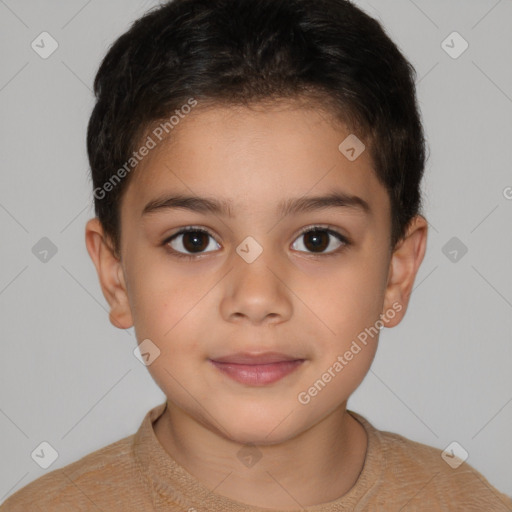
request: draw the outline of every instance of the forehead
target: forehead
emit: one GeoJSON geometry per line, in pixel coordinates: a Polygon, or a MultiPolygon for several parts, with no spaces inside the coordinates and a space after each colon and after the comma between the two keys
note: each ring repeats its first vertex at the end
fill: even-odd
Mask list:
{"type": "MultiPolygon", "coordinates": [[[[178,193],[190,196],[216,197],[232,211],[264,209],[278,205],[283,206],[283,198],[321,194],[335,189],[361,198],[378,209],[387,207],[387,194],[375,175],[369,149],[364,150],[355,160],[347,158],[355,153],[346,151],[347,146],[353,146],[357,136],[321,109],[291,101],[256,107],[213,105],[203,109],[200,105],[179,120],[164,140],[158,141],[153,132],[149,132],[156,145],[138,165],[127,188],[123,202],[130,205],[130,210],[142,211],[148,203],[171,193],[178,193]]],[[[362,146],[356,146],[356,152],[361,151],[362,146]]]]}

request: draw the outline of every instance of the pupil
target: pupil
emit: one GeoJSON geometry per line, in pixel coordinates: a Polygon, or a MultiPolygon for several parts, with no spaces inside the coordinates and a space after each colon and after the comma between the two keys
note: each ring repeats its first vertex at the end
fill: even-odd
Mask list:
{"type": "MultiPolygon", "coordinates": [[[[328,236],[326,232],[327,231],[315,230],[306,234],[306,242],[305,244],[308,250],[315,250],[325,245],[322,250],[324,250],[328,245],[328,236]],[[312,244],[308,244],[308,240],[313,240],[312,244]]],[[[322,252],[321,250],[316,252],[322,252]]]]}
{"type": "Polygon", "coordinates": [[[187,251],[192,252],[199,252],[205,249],[207,244],[205,246],[204,240],[205,238],[205,234],[200,232],[190,232],[184,234],[183,244],[187,251]],[[201,237],[204,239],[201,242],[201,237]]]}
{"type": "MultiPolygon", "coordinates": [[[[325,250],[328,245],[328,236],[326,231],[315,230],[305,234],[306,241],[305,246],[310,250],[318,252],[325,250]]],[[[190,232],[184,234],[183,244],[186,250],[190,252],[200,252],[206,248],[205,241],[205,234],[200,232],[190,232]]]]}

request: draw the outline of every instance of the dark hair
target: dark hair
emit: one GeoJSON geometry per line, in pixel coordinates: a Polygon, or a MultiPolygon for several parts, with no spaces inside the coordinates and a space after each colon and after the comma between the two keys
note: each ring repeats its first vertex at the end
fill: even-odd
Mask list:
{"type": "Polygon", "coordinates": [[[112,45],[102,62],[95,79],[94,89],[97,100],[88,125],[87,147],[94,189],[95,211],[116,252],[120,249],[120,204],[130,176],[127,162],[134,168],[133,153],[155,123],[169,118],[175,110],[194,101],[214,104],[247,105],[282,99],[310,98],[333,119],[343,123],[364,142],[372,157],[376,175],[389,194],[391,206],[391,249],[403,238],[409,222],[421,209],[420,185],[425,163],[425,142],[415,94],[415,70],[388,36],[380,24],[347,0],[174,0],[147,13],[112,45]]]}

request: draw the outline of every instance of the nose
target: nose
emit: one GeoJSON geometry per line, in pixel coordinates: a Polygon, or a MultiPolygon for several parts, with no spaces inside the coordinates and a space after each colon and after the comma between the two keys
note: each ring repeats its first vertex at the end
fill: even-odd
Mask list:
{"type": "Polygon", "coordinates": [[[233,322],[245,322],[256,325],[265,323],[277,324],[288,320],[292,314],[291,287],[289,281],[289,275],[282,265],[278,265],[276,258],[271,258],[269,252],[264,250],[255,261],[249,263],[236,253],[233,258],[234,267],[227,277],[223,297],[221,303],[221,314],[226,321],[233,322]]]}

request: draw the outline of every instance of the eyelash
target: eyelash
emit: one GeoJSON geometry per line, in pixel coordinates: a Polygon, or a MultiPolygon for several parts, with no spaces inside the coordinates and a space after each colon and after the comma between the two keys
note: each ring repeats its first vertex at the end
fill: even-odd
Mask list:
{"type": "MultiPolygon", "coordinates": [[[[319,257],[335,256],[353,243],[350,240],[330,226],[314,225],[303,229],[295,239],[299,238],[305,234],[314,231],[324,231],[338,239],[343,245],[333,251],[326,253],[308,253],[315,257],[321,256],[319,257]]],[[[197,232],[206,234],[215,239],[215,237],[208,229],[193,226],[189,226],[180,230],[164,240],[161,244],[175,257],[190,260],[196,259],[202,255],[206,254],[211,251],[194,254],[190,254],[182,253],[171,248],[168,244],[178,236],[190,232],[197,232]]]]}

